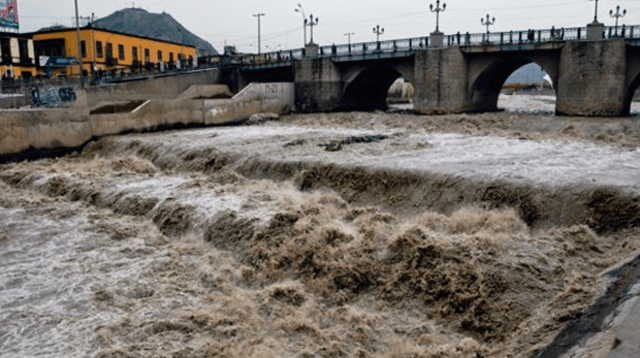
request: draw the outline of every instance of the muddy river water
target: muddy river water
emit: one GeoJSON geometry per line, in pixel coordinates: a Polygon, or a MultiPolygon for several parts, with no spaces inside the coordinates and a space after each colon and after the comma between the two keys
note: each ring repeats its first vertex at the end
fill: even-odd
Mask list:
{"type": "MultiPolygon", "coordinates": [[[[339,113],[282,116],[279,120],[256,124],[108,137],[89,144],[79,153],[57,158],[0,165],[0,357],[530,357],[552,342],[565,324],[574,320],[605,292],[611,280],[601,272],[640,249],[638,202],[640,191],[640,124],[637,117],[610,119],[560,118],[552,116],[548,97],[502,98],[506,112],[474,115],[422,116],[400,113],[339,113]]],[[[597,341],[573,356],[592,357],[608,343],[597,341]]]]}

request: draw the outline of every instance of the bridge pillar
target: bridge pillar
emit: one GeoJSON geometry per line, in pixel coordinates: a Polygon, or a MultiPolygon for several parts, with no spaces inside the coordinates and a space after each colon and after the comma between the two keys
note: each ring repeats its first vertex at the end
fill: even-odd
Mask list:
{"type": "Polygon", "coordinates": [[[415,92],[414,110],[419,113],[426,114],[449,113],[459,113],[472,110],[468,96],[467,62],[459,48],[421,50],[415,53],[415,79],[414,88],[415,92]]]}
{"type": "Polygon", "coordinates": [[[330,58],[306,58],[295,63],[295,80],[296,108],[301,111],[306,112],[322,112],[335,110],[339,108],[342,96],[342,88],[343,86],[341,74],[339,70],[330,58]]]}
{"type": "Polygon", "coordinates": [[[626,93],[627,48],[624,40],[615,40],[611,41],[591,41],[587,42],[571,41],[565,43],[560,56],[559,73],[557,85],[557,96],[556,111],[557,115],[580,116],[617,116],[626,115],[624,106],[626,93]]]}
{"type": "Polygon", "coordinates": [[[604,24],[597,22],[592,22],[594,23],[589,23],[587,26],[587,40],[592,41],[598,41],[603,39],[604,24]]]}
{"type": "Polygon", "coordinates": [[[309,42],[305,47],[305,57],[310,58],[317,58],[319,53],[319,46],[316,44],[312,42],[309,42]]]}
{"type": "Polygon", "coordinates": [[[443,33],[439,31],[436,31],[430,34],[430,47],[433,48],[443,48],[444,46],[444,33],[443,33]]]}

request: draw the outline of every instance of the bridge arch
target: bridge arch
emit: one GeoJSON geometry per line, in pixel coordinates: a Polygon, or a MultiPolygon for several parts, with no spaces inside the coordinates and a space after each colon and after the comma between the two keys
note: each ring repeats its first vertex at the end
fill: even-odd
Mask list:
{"type": "Polygon", "coordinates": [[[237,86],[230,86],[234,92],[238,92],[251,83],[289,82],[294,82],[295,77],[293,68],[289,67],[282,67],[284,68],[255,70],[238,71],[234,78],[229,82],[237,84],[237,86]]]}
{"type": "Polygon", "coordinates": [[[374,110],[379,109],[383,110],[387,108],[387,94],[392,84],[399,78],[403,76],[400,70],[392,66],[384,65],[377,65],[349,74],[346,79],[340,107],[345,110],[374,110]]]}
{"type": "Polygon", "coordinates": [[[631,105],[636,92],[640,89],[640,73],[636,73],[634,80],[631,83],[627,89],[623,105],[623,110],[621,115],[626,116],[630,115],[631,111],[631,105]]]}
{"type": "Polygon", "coordinates": [[[482,68],[475,77],[472,77],[469,96],[470,101],[474,110],[479,112],[494,111],[498,110],[498,101],[500,93],[506,80],[517,70],[523,66],[532,63],[538,64],[552,78],[554,91],[557,93],[557,69],[547,61],[526,57],[499,59],[492,62],[482,68]]]}

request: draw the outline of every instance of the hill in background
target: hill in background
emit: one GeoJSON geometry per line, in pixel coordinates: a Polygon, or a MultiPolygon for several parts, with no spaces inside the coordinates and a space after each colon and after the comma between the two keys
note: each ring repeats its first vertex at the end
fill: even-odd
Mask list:
{"type": "Polygon", "coordinates": [[[159,39],[176,43],[182,43],[195,46],[199,54],[207,54],[214,55],[218,53],[211,44],[186,29],[170,15],[166,13],[151,13],[143,9],[137,8],[127,8],[118,11],[106,17],[96,20],[93,25],[94,27],[129,34],[159,39]]]}
{"type": "Polygon", "coordinates": [[[537,64],[535,63],[531,63],[521,67],[512,74],[510,76],[506,81],[505,84],[512,84],[516,83],[525,84],[534,84],[546,82],[545,81],[546,72],[537,64]]]}

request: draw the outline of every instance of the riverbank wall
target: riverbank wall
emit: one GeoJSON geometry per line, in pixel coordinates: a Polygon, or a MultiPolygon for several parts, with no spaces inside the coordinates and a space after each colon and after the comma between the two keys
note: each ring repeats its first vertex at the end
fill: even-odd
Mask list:
{"type": "Polygon", "coordinates": [[[282,114],[287,113],[292,109],[294,102],[294,89],[291,83],[254,83],[232,97],[227,85],[192,85],[176,97],[169,94],[160,94],[149,99],[133,96],[126,100],[126,93],[109,93],[109,101],[92,99],[95,94],[78,91],[76,103],[67,107],[55,108],[18,109],[0,111],[0,162],[12,161],[51,155],[60,152],[75,150],[94,138],[122,133],[152,131],[164,129],[192,127],[238,123],[257,113],[271,113],[282,114]]]}

